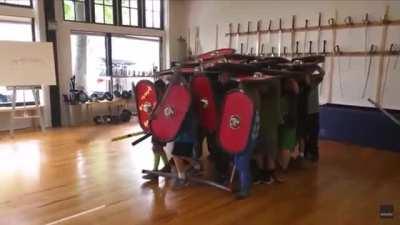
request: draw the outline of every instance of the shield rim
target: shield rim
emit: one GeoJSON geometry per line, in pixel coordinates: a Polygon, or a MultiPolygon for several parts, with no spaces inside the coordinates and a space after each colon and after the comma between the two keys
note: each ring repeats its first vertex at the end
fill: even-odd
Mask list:
{"type": "MultiPolygon", "coordinates": [[[[218,130],[219,125],[220,121],[220,117],[219,116],[220,110],[219,110],[215,100],[215,96],[214,92],[212,92],[212,96],[214,100],[215,107],[216,113],[216,126],[214,130],[212,131],[211,131],[208,129],[203,127],[199,124],[200,127],[205,130],[209,133],[217,132],[218,130]]],[[[200,73],[198,73],[193,76],[192,77],[190,83],[191,90],[193,90],[192,87],[193,80],[198,77],[203,77],[207,78],[211,86],[211,82],[209,77],[204,74],[200,73]]],[[[192,92],[192,102],[193,100],[193,96],[194,96],[192,92]]],[[[200,116],[198,115],[197,115],[198,117],[200,116]]]]}
{"type": "MultiPolygon", "coordinates": [[[[154,83],[151,81],[147,79],[142,79],[144,80],[140,80],[137,84],[136,82],[135,89],[135,95],[136,107],[137,111],[139,109],[138,96],[136,91],[137,89],[136,87],[141,83],[143,83],[150,84],[154,90],[156,95],[156,108],[158,104],[159,103],[157,99],[157,93],[155,89],[154,83]]],[[[147,133],[151,133],[151,131],[150,126],[148,130],[144,129],[144,128],[141,122],[140,113],[137,113],[138,119],[139,120],[139,124],[143,131],[147,133]]],[[[155,109],[149,114],[150,118],[155,109]]],[[[149,119],[149,122],[151,122],[151,119],[149,119]]]]}
{"type": "MultiPolygon", "coordinates": [[[[188,92],[190,96],[189,101],[189,107],[188,107],[186,112],[185,113],[185,117],[186,117],[187,114],[192,106],[193,101],[192,100],[193,96],[192,93],[188,87],[188,83],[189,82],[180,80],[181,81],[175,81],[169,84],[168,85],[167,89],[162,99],[157,103],[155,108],[154,108],[153,112],[157,111],[161,104],[158,104],[162,102],[163,102],[167,95],[167,94],[172,86],[175,85],[180,85],[180,82],[184,82],[183,88],[185,88],[187,92],[188,92]]],[[[154,137],[159,141],[165,142],[169,142],[174,141],[182,126],[182,124],[185,118],[184,117],[179,126],[179,128],[173,136],[172,138],[168,139],[161,138],[153,134],[153,138],[154,137]]],[[[150,131],[152,131],[152,124],[153,120],[150,120],[150,131]]],[[[184,79],[183,76],[182,79],[184,79]]]]}
{"type": "MultiPolygon", "coordinates": [[[[217,130],[217,143],[222,150],[227,153],[234,155],[238,155],[244,152],[244,151],[248,146],[250,142],[249,141],[251,137],[251,131],[252,127],[251,126],[250,131],[247,138],[247,142],[245,147],[236,153],[233,153],[226,150],[222,147],[220,139],[220,133],[222,121],[222,116],[220,116],[220,118],[217,129],[216,132],[217,130]]],[[[250,100],[251,99],[249,95],[241,88],[235,88],[226,92],[221,105],[221,111],[222,113],[222,109],[225,107],[226,101],[226,96],[234,92],[240,92],[247,96],[250,100]]],[[[252,100],[252,106],[253,114],[251,119],[251,123],[253,126],[254,119],[255,117],[254,116],[256,109],[254,102],[252,100]]]]}

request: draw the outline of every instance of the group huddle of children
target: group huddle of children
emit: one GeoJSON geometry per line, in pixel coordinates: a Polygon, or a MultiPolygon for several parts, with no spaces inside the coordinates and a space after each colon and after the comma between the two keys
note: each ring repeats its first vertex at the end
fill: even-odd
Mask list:
{"type": "MultiPolygon", "coordinates": [[[[252,99],[256,109],[248,145],[244,151],[236,155],[232,155],[224,151],[218,144],[216,132],[209,132],[201,127],[194,107],[190,108],[175,140],[172,152],[172,160],[168,160],[165,150],[166,143],[162,143],[153,137],[152,141],[154,156],[154,171],[169,172],[176,172],[177,178],[174,182],[174,187],[180,187],[186,184],[188,175],[194,176],[200,173],[202,169],[203,141],[207,139],[208,159],[213,165],[216,182],[226,184],[229,180],[233,166],[236,170],[239,178],[239,186],[236,193],[238,198],[243,198],[249,195],[250,189],[252,184],[280,182],[284,182],[283,173],[276,173],[286,171],[291,163],[300,163],[304,160],[315,162],[319,159],[318,145],[319,123],[319,95],[318,86],[323,78],[309,74],[300,78],[290,78],[272,79],[267,82],[253,83],[240,83],[222,78],[225,76],[209,76],[212,84],[217,107],[221,106],[223,95],[230,90],[240,88],[252,99]],[[158,169],[161,157],[165,166],[160,171],[158,169]]],[[[158,79],[155,83],[158,96],[162,96],[166,89],[166,84],[162,79],[158,79]]],[[[154,174],[146,174],[143,178],[153,180],[159,177],[154,174]]],[[[190,90],[190,76],[182,78],[190,90]]]]}

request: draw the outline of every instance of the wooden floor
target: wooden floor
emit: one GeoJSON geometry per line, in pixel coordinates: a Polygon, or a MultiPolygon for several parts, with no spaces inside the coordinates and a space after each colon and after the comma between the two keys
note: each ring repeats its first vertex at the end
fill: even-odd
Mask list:
{"type": "Polygon", "coordinates": [[[291,171],[288,175],[288,180],[285,184],[262,185],[255,186],[250,197],[246,200],[236,201],[231,194],[211,187],[197,185],[178,190],[172,189],[170,182],[160,179],[159,183],[146,183],[142,178],[141,169],[151,169],[152,155],[148,142],[133,148],[129,145],[132,139],[113,143],[109,141],[111,137],[130,132],[136,129],[131,125],[120,126],[96,126],[47,130],[44,134],[36,131],[19,131],[13,140],[5,133],[0,134],[0,225],[49,224],[76,224],[80,225],[109,224],[121,225],[132,224],[177,224],[222,225],[226,224],[249,225],[255,224],[266,225],[307,225],[400,224],[400,154],[326,141],[321,142],[321,158],[320,163],[301,170],[291,171]],[[378,214],[379,204],[393,203],[397,211],[396,219],[380,220],[378,214]]]}

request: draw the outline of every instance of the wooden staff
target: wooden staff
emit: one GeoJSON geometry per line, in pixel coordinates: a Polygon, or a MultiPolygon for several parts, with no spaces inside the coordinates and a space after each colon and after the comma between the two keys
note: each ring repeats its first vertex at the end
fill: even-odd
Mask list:
{"type": "Polygon", "coordinates": [[[229,23],[229,35],[228,44],[228,48],[232,48],[232,39],[233,27],[232,23],[229,23]]]}
{"type": "Polygon", "coordinates": [[[282,39],[282,20],[280,17],[279,22],[279,26],[278,41],[278,56],[281,56],[282,39]]]}
{"type": "Polygon", "coordinates": [[[292,17],[291,33],[291,51],[292,55],[293,55],[295,51],[295,46],[296,40],[295,36],[296,34],[295,27],[296,17],[294,14],[292,17]]]}
{"type": "Polygon", "coordinates": [[[394,45],[393,42],[390,46],[389,51],[388,60],[387,58],[385,70],[383,77],[383,88],[381,90],[381,101],[379,102],[382,102],[384,97],[384,93],[385,91],[388,78],[389,74],[389,68],[392,56],[390,55],[394,53],[395,53],[394,45]]]}
{"type": "Polygon", "coordinates": [[[135,132],[128,134],[112,138],[111,141],[113,142],[128,138],[133,137],[144,134],[146,133],[142,131],[140,132],[135,132]]]}
{"type": "MultiPolygon", "coordinates": [[[[376,101],[377,99],[378,103],[381,103],[382,97],[381,99],[382,90],[381,92],[382,86],[382,81],[384,66],[385,55],[383,54],[381,55],[380,55],[378,71],[378,80],[376,88],[377,88],[376,97],[376,101]]],[[[387,6],[385,12],[384,17],[382,21],[384,25],[381,38],[380,49],[381,52],[384,52],[386,48],[387,37],[388,31],[388,27],[389,21],[388,17],[389,11],[389,6],[387,6]]],[[[390,57],[389,54],[388,57],[390,57]]]]}
{"type": "Polygon", "coordinates": [[[216,28],[216,33],[215,46],[215,50],[219,49],[218,48],[219,36],[219,26],[217,23],[216,28]]]}
{"type": "Polygon", "coordinates": [[[246,54],[249,54],[249,47],[250,37],[250,33],[251,21],[248,21],[247,29],[246,40],[246,54]]]}
{"type": "Polygon", "coordinates": [[[239,41],[240,37],[240,34],[239,36],[240,30],[240,24],[239,22],[237,26],[236,39],[236,50],[239,50],[240,48],[240,39],[239,41]]]}
{"type": "Polygon", "coordinates": [[[256,52],[257,56],[260,56],[261,52],[260,50],[261,40],[261,31],[260,33],[261,27],[261,20],[257,21],[257,26],[256,33],[257,37],[256,42],[256,52]]]}
{"type": "Polygon", "coordinates": [[[305,31],[304,36],[303,49],[303,53],[305,56],[307,47],[308,31],[308,27],[309,21],[307,18],[305,21],[305,31]]]}
{"type": "Polygon", "coordinates": [[[320,48],[321,30],[322,20],[322,16],[321,11],[318,15],[318,25],[317,40],[317,54],[321,53],[320,52],[320,48]]]}
{"type": "MultiPolygon", "coordinates": [[[[329,80],[329,86],[328,99],[328,103],[331,103],[332,101],[333,80],[334,69],[335,51],[333,51],[333,55],[332,55],[330,63],[329,80]]],[[[333,49],[336,45],[336,23],[338,15],[338,11],[336,9],[334,18],[329,19],[328,22],[329,24],[332,28],[332,43],[333,49]]]]}
{"type": "Polygon", "coordinates": [[[377,108],[385,115],[397,125],[400,126],[400,121],[396,119],[393,115],[388,112],[378,103],[374,102],[372,99],[368,98],[368,101],[372,104],[377,108]]]}
{"type": "Polygon", "coordinates": [[[369,54],[369,61],[367,69],[367,75],[364,86],[362,94],[362,98],[364,98],[366,95],[367,88],[369,83],[371,69],[373,57],[373,54],[377,51],[377,47],[376,46],[372,44],[370,47],[369,54]]]}
{"type": "MultiPolygon", "coordinates": [[[[195,177],[187,176],[186,179],[190,182],[198,183],[207,185],[215,187],[221,189],[225,191],[231,192],[232,190],[229,188],[225,186],[219,184],[215,182],[204,179],[199,178],[195,177]]],[[[157,171],[143,170],[142,169],[142,173],[148,174],[152,174],[169,178],[179,178],[177,174],[173,173],[169,173],[157,171]]]]}

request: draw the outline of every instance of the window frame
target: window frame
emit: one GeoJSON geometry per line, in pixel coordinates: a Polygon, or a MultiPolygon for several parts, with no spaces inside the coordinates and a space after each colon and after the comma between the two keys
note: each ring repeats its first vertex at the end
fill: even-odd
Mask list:
{"type": "Polygon", "coordinates": [[[23,5],[11,3],[4,2],[0,2],[0,6],[7,6],[16,7],[27,8],[31,8],[32,10],[33,6],[33,0],[29,0],[30,5],[29,3],[29,5],[23,5]]]}
{"type": "MultiPolygon", "coordinates": [[[[146,29],[163,30],[164,30],[164,0],[160,0],[160,28],[152,27],[146,27],[146,0],[141,0],[139,1],[143,2],[143,6],[142,11],[143,11],[142,15],[143,25],[142,27],[146,29]]],[[[152,11],[153,13],[155,12],[153,11],[152,11]]]]}
{"type": "Polygon", "coordinates": [[[62,6],[63,20],[68,22],[89,23],[90,21],[91,15],[90,4],[90,0],[86,0],[84,1],[85,9],[85,20],[76,20],[76,4],[77,0],[69,0],[67,1],[71,1],[75,3],[74,6],[74,17],[75,19],[73,20],[66,19],[65,14],[65,0],[62,0],[62,6]]]}
{"type": "MultiPolygon", "coordinates": [[[[160,0],[160,28],[148,27],[145,26],[145,0],[137,0],[138,4],[138,26],[132,25],[124,25],[122,22],[122,8],[127,8],[122,6],[122,0],[112,0],[113,4],[112,9],[113,7],[113,23],[107,24],[109,23],[100,23],[95,21],[95,0],[85,0],[85,13],[86,19],[81,21],[79,20],[69,20],[65,19],[64,0],[62,0],[63,19],[68,22],[83,23],[98,24],[102,25],[127,27],[147,29],[158,30],[164,30],[165,24],[165,17],[164,19],[165,13],[164,0],[160,0]]],[[[76,0],[71,0],[74,1],[76,0]]],[[[105,5],[108,6],[110,5],[105,5]]],[[[133,8],[128,8],[131,9],[133,8]]]]}
{"type": "Polygon", "coordinates": [[[95,24],[110,25],[114,25],[114,26],[118,25],[117,23],[117,19],[118,15],[116,14],[118,5],[117,2],[117,0],[112,0],[112,5],[109,5],[105,4],[105,0],[101,0],[103,1],[103,4],[101,4],[94,2],[97,0],[87,0],[90,1],[91,11],[91,19],[90,21],[95,24]],[[97,22],[96,21],[95,5],[101,5],[103,9],[103,23],[97,22]],[[112,20],[113,19],[112,23],[106,23],[105,20],[105,8],[111,6],[112,8],[113,16],[112,20]]]}
{"type": "MultiPolygon", "coordinates": [[[[92,32],[76,30],[72,30],[70,34],[71,35],[86,35],[101,36],[105,38],[105,44],[104,42],[105,51],[106,63],[105,61],[106,67],[106,77],[109,77],[111,81],[111,89],[113,89],[113,80],[114,78],[118,78],[121,76],[114,76],[112,72],[112,60],[113,62],[112,53],[112,38],[115,37],[126,38],[130,39],[143,40],[158,42],[159,42],[159,68],[158,68],[160,71],[163,65],[162,58],[163,60],[163,47],[162,49],[163,42],[163,38],[159,36],[143,35],[130,35],[117,33],[105,32],[92,32]],[[150,39],[140,38],[140,36],[145,37],[149,37],[158,38],[153,40],[150,39]]],[[[108,91],[112,92],[115,90],[110,90],[108,91]]]]}
{"type": "MultiPolygon", "coordinates": [[[[123,18],[122,9],[128,7],[122,6],[122,0],[119,0],[117,8],[118,12],[119,26],[126,27],[142,28],[143,27],[143,23],[142,16],[141,16],[143,12],[142,7],[142,0],[137,0],[138,5],[137,6],[138,16],[137,16],[138,21],[138,25],[130,25],[132,24],[127,25],[123,24],[122,16],[123,18]]],[[[130,17],[130,10],[134,8],[129,7],[129,15],[130,17]]],[[[130,0],[129,2],[129,6],[130,6],[130,0]]],[[[130,20],[131,23],[131,18],[129,18],[130,20]]]]}
{"type": "MultiPolygon", "coordinates": [[[[5,22],[19,24],[31,24],[32,40],[32,42],[36,42],[35,18],[26,18],[31,20],[29,21],[31,22],[15,21],[11,20],[3,19],[0,18],[0,22],[5,22]]],[[[16,105],[17,106],[24,106],[24,105],[28,106],[35,105],[35,102],[33,101],[25,102],[18,102],[17,100],[16,105]]],[[[11,101],[10,103],[0,103],[0,108],[7,107],[11,107],[12,105],[11,101]]],[[[39,98],[39,104],[41,103],[39,98]]],[[[20,91],[22,90],[17,90],[17,92],[20,91]]],[[[27,90],[23,90],[21,91],[25,91],[27,90]]]]}

